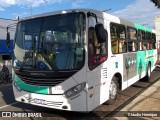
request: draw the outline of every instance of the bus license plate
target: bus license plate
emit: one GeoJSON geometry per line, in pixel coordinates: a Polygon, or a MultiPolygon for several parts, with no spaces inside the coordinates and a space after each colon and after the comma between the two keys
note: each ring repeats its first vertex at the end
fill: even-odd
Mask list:
{"type": "Polygon", "coordinates": [[[42,99],[34,99],[34,102],[37,104],[41,104],[46,105],[46,101],[42,99]]]}

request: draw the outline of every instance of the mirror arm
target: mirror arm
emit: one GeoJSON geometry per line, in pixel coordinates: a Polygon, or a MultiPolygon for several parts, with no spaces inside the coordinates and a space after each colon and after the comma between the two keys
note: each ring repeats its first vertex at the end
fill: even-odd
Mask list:
{"type": "Polygon", "coordinates": [[[6,30],[7,32],[8,34],[8,25],[6,30]]]}
{"type": "Polygon", "coordinates": [[[87,13],[87,17],[90,17],[91,16],[95,18],[96,19],[96,23],[98,23],[97,16],[96,14],[89,12],[87,13]]]}

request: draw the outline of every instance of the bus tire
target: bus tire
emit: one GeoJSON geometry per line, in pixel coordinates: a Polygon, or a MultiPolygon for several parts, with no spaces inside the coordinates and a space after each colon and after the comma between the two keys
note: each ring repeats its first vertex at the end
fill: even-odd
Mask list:
{"type": "Polygon", "coordinates": [[[109,99],[106,103],[106,104],[111,105],[115,103],[117,98],[118,87],[117,78],[114,76],[112,79],[109,90],[109,99]]]}
{"type": "Polygon", "coordinates": [[[147,69],[145,79],[147,81],[149,81],[151,77],[151,64],[149,63],[147,67],[147,69]]]}

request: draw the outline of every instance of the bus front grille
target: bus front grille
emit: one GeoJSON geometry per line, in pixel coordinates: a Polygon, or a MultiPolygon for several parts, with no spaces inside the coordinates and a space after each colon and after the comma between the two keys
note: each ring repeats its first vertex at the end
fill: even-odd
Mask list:
{"type": "Polygon", "coordinates": [[[65,79],[47,79],[43,78],[45,79],[36,78],[32,78],[21,76],[18,77],[25,83],[30,85],[43,86],[55,86],[65,81],[65,79]]]}

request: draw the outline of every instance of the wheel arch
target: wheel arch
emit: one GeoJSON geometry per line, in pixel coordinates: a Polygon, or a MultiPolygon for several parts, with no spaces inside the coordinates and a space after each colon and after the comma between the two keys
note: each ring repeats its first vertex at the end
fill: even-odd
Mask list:
{"type": "Polygon", "coordinates": [[[121,91],[122,89],[122,77],[121,73],[118,72],[116,73],[112,76],[117,78],[118,87],[121,91]]]}
{"type": "Polygon", "coordinates": [[[152,67],[151,64],[152,66],[151,61],[148,61],[147,68],[149,64],[150,66],[151,67],[152,67]]]}

